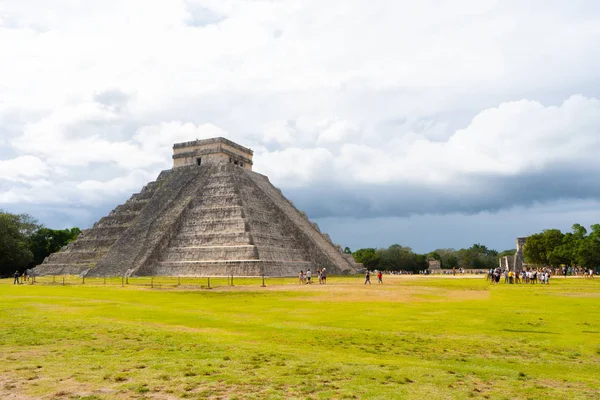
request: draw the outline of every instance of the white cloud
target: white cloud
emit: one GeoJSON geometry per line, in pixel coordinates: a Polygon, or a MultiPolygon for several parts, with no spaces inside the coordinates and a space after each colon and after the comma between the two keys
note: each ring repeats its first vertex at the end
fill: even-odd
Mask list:
{"type": "Polygon", "coordinates": [[[125,176],[120,176],[107,181],[87,180],[75,184],[75,189],[80,195],[80,201],[91,204],[100,204],[106,201],[107,197],[113,201],[119,198],[127,197],[133,193],[137,193],[149,182],[154,180],[156,176],[151,175],[145,171],[139,170],[133,170],[125,176]]]}
{"type": "MultiPolygon", "coordinates": [[[[332,0],[326,3],[314,0],[268,1],[208,0],[110,0],[86,3],[58,0],[50,6],[39,0],[3,2],[0,20],[0,45],[4,62],[0,62],[0,142],[2,194],[0,204],[63,202],[88,205],[104,204],[126,195],[171,165],[171,145],[176,142],[223,135],[255,150],[255,169],[283,188],[341,187],[359,196],[364,185],[372,185],[371,208],[386,209],[390,187],[401,196],[417,187],[441,197],[457,193],[482,208],[491,205],[479,199],[497,180],[517,182],[521,177],[561,170],[574,174],[597,169],[600,140],[599,71],[600,9],[595,2],[519,1],[465,0],[449,3],[435,2],[332,0]]],[[[592,183],[576,190],[574,196],[590,196],[598,186],[589,174],[592,183]]],[[[428,197],[421,204],[433,204],[428,197]]]]}
{"type": "Polygon", "coordinates": [[[21,182],[25,180],[47,176],[50,168],[43,161],[36,157],[28,155],[6,160],[0,160],[0,180],[9,180],[17,182],[21,182]]]}

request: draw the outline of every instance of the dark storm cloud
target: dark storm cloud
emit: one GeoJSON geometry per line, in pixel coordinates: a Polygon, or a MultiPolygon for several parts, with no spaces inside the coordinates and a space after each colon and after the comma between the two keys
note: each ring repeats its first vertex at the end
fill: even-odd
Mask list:
{"type": "Polygon", "coordinates": [[[373,185],[363,184],[350,187],[333,185],[288,189],[283,191],[298,207],[314,218],[344,217],[365,218],[388,217],[403,217],[422,214],[441,214],[452,213],[475,214],[486,211],[493,212],[509,209],[516,206],[530,206],[540,203],[549,203],[559,200],[575,200],[600,199],[600,182],[597,178],[596,171],[584,170],[567,170],[559,168],[554,168],[544,171],[527,173],[512,177],[498,177],[475,175],[464,176],[461,180],[461,187],[450,182],[444,186],[396,185],[373,185]],[[467,189],[461,188],[466,181],[468,185],[467,189]]]}

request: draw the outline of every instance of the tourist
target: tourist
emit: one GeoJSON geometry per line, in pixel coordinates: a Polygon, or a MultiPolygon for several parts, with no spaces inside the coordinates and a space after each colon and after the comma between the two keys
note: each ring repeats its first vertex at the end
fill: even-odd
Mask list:
{"type": "Polygon", "coordinates": [[[509,270],[508,275],[509,284],[513,284],[514,283],[513,272],[514,271],[510,271],[509,270]]]}
{"type": "Polygon", "coordinates": [[[311,271],[309,268],[306,273],[307,284],[311,284],[311,271]]]}
{"type": "Polygon", "coordinates": [[[365,275],[365,284],[364,282],[365,286],[367,283],[371,284],[370,279],[370,272],[367,268],[365,275]]]}
{"type": "Polygon", "coordinates": [[[380,271],[378,271],[377,276],[378,280],[378,284],[382,284],[383,283],[382,280],[382,272],[380,271]]]}
{"type": "Polygon", "coordinates": [[[321,277],[323,285],[324,284],[326,284],[327,275],[326,268],[323,268],[321,272],[321,277]]]}
{"type": "Polygon", "coordinates": [[[504,283],[508,283],[509,282],[508,273],[509,272],[507,268],[504,272],[504,283]]]}
{"type": "Polygon", "coordinates": [[[319,284],[322,284],[322,272],[320,268],[318,269],[317,270],[319,284]]]}
{"type": "Polygon", "coordinates": [[[304,282],[304,274],[302,269],[299,274],[299,284],[303,284],[304,282]]]}
{"type": "Polygon", "coordinates": [[[17,271],[15,271],[14,276],[14,280],[13,284],[19,284],[19,272],[17,271]]]}

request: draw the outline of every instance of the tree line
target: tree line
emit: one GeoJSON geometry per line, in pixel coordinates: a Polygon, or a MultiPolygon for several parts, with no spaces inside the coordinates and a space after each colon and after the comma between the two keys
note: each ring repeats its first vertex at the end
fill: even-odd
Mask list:
{"type": "Polygon", "coordinates": [[[76,239],[81,232],[80,228],[57,230],[46,228],[31,216],[27,214],[13,214],[0,210],[0,277],[12,275],[17,270],[21,272],[42,263],[45,257],[57,251],[70,242],[76,239]]]}
{"type": "Polygon", "coordinates": [[[588,268],[596,269],[600,268],[600,224],[591,225],[589,234],[587,229],[579,224],[574,224],[572,228],[572,232],[563,233],[558,229],[548,229],[534,235],[528,236],[523,251],[524,258],[526,263],[543,266],[548,266],[556,268],[561,266],[570,267],[578,266],[588,268]]]}
{"type": "Polygon", "coordinates": [[[500,253],[481,244],[476,244],[466,249],[438,249],[426,254],[420,254],[413,252],[411,248],[395,244],[387,248],[362,248],[353,252],[347,247],[344,252],[352,254],[356,262],[361,263],[370,270],[406,271],[411,272],[416,272],[428,269],[429,260],[438,260],[443,269],[461,268],[468,269],[479,269],[484,270],[497,267],[499,257],[507,255],[514,255],[517,250],[507,250],[500,253]]]}

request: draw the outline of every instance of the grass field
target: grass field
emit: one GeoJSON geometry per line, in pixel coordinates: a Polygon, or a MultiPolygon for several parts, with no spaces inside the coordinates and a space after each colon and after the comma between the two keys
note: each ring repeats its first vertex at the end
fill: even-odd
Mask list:
{"type": "Polygon", "coordinates": [[[188,398],[255,399],[456,399],[473,398],[514,399],[600,399],[600,280],[552,278],[550,285],[491,285],[481,278],[385,277],[385,285],[363,286],[361,277],[330,277],[328,285],[297,286],[293,280],[269,280],[266,288],[260,288],[260,281],[241,281],[233,288],[222,285],[212,290],[116,284],[30,285],[12,285],[12,280],[0,280],[0,399],[118,399],[141,398],[166,399],[188,398]]]}

